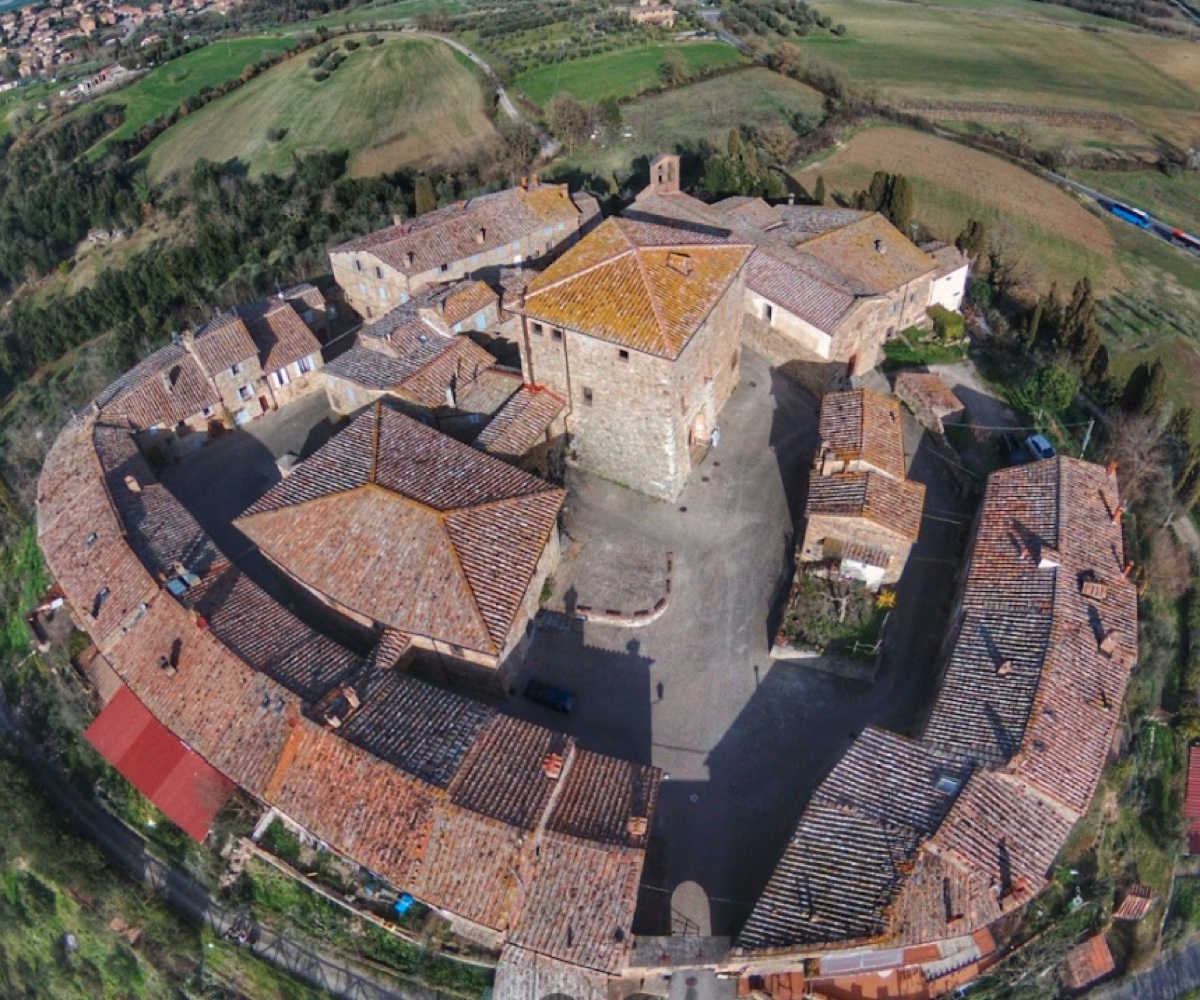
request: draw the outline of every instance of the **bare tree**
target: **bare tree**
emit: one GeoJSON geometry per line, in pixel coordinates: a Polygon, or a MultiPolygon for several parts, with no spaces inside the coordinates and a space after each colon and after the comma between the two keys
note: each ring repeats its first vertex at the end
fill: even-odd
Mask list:
{"type": "Polygon", "coordinates": [[[1163,430],[1148,415],[1115,411],[1108,429],[1109,442],[1107,452],[1107,459],[1118,464],[1122,496],[1136,503],[1146,503],[1155,489],[1160,491],[1169,485],[1169,453],[1163,430]]]}

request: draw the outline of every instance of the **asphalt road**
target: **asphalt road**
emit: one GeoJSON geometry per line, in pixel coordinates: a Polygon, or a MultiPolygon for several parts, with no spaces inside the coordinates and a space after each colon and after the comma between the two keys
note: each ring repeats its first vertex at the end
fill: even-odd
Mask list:
{"type": "Polygon", "coordinates": [[[1200,987],[1200,941],[1185,948],[1169,954],[1158,963],[1149,969],[1102,988],[1089,995],[1089,1000],[1177,1000],[1189,991],[1200,987]]]}
{"type": "MultiPolygon", "coordinates": [[[[112,862],[132,878],[149,887],[173,909],[192,922],[206,926],[219,935],[227,934],[241,915],[215,901],[206,888],[180,869],[170,866],[148,852],[145,842],[133,831],[99,807],[83,798],[20,730],[0,690],[0,735],[10,736],[38,774],[48,798],[106,853],[112,862]]],[[[346,1000],[447,1000],[443,994],[414,984],[387,983],[362,967],[352,967],[339,957],[310,949],[278,935],[262,925],[250,923],[246,948],[258,957],[328,995],[346,1000]]]]}
{"type": "MultiPolygon", "coordinates": [[[[1048,170],[1043,171],[1047,179],[1068,187],[1096,202],[1106,212],[1110,211],[1109,206],[1116,203],[1116,199],[1088,186],[1048,170]]],[[[1175,227],[1151,216],[1150,227],[1142,230],[1186,252],[1196,253],[1174,243],[1173,234],[1175,227]]],[[[1130,223],[1133,228],[1140,228],[1130,223]]]]}

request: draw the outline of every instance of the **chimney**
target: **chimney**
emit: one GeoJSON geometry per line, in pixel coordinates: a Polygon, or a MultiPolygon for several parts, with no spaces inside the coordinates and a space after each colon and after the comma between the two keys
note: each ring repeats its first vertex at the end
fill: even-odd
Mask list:
{"type": "Polygon", "coordinates": [[[874,248],[876,252],[882,255],[886,254],[886,248],[882,239],[874,239],[874,248]]]}
{"type": "Polygon", "coordinates": [[[1111,523],[1118,524],[1123,520],[1124,504],[1122,503],[1117,505],[1114,511],[1111,519],[1111,523]]]}
{"type": "Polygon", "coordinates": [[[528,175],[522,175],[520,179],[520,187],[524,189],[528,189],[528,175]]]}
{"type": "Polygon", "coordinates": [[[398,227],[403,226],[404,220],[403,216],[399,214],[394,214],[392,218],[393,220],[393,226],[398,227]]]}
{"type": "Polygon", "coordinates": [[[539,175],[535,173],[531,175],[530,190],[537,190],[540,186],[539,175]]]}
{"type": "Polygon", "coordinates": [[[648,819],[644,816],[630,816],[627,822],[627,832],[630,837],[637,838],[641,838],[646,835],[648,827],[648,819]]]}
{"type": "Polygon", "coordinates": [[[543,759],[542,766],[544,775],[552,780],[556,780],[561,776],[564,764],[564,760],[562,754],[551,752],[543,759]]]}
{"type": "Polygon", "coordinates": [[[411,250],[407,251],[405,256],[406,262],[408,266],[413,266],[415,259],[415,252],[411,250]]]}
{"type": "Polygon", "coordinates": [[[132,474],[127,474],[124,481],[127,488],[130,492],[136,493],[140,493],[142,489],[139,482],[132,474]]]}
{"type": "Polygon", "coordinates": [[[447,385],[445,389],[445,394],[446,406],[451,409],[456,409],[456,399],[454,387],[451,385],[447,385]]]}
{"type": "Polygon", "coordinates": [[[1117,472],[1118,468],[1118,463],[1115,461],[1110,461],[1106,467],[1106,471],[1107,475],[1111,477],[1117,472]]]}
{"type": "Polygon", "coordinates": [[[1112,657],[1116,647],[1116,631],[1111,629],[1106,631],[1104,635],[1098,644],[1099,651],[1107,657],[1112,657]]]}
{"type": "Polygon", "coordinates": [[[1014,665],[1012,660],[1004,660],[998,667],[996,671],[997,675],[1001,677],[1009,677],[1014,671],[1014,665]]]}
{"type": "Polygon", "coordinates": [[[1132,569],[1133,569],[1134,564],[1132,560],[1127,560],[1122,572],[1122,577],[1128,578],[1132,569]]]}
{"type": "Polygon", "coordinates": [[[476,235],[476,240],[477,244],[482,245],[486,242],[486,227],[480,226],[476,235]]]}
{"type": "Polygon", "coordinates": [[[1061,557],[1057,549],[1047,545],[1043,545],[1040,549],[1038,567],[1042,569],[1058,568],[1061,563],[1061,557]]]}
{"type": "Polygon", "coordinates": [[[788,198],[788,203],[789,207],[794,207],[795,203],[795,193],[789,193],[788,198]]]}

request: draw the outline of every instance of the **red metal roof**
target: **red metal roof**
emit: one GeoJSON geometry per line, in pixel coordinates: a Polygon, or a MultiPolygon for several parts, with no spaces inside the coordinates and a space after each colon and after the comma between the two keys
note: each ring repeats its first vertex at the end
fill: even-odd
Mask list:
{"type": "Polygon", "coordinates": [[[1194,745],[1189,748],[1189,757],[1184,815],[1190,822],[1187,835],[1188,845],[1188,853],[1194,855],[1200,854],[1200,745],[1194,745]]]}
{"type": "Polygon", "coordinates": [[[154,717],[127,687],[123,686],[84,734],[96,750],[171,820],[195,840],[203,843],[215,818],[235,786],[176,737],[154,717]]]}

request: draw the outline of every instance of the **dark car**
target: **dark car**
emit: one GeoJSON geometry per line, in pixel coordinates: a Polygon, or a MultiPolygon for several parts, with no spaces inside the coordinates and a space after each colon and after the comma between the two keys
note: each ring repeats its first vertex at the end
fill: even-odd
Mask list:
{"type": "Polygon", "coordinates": [[[1001,452],[1008,463],[1013,464],[1025,461],[1028,457],[1022,442],[1012,433],[1006,432],[1000,436],[1000,446],[1001,452]]]}
{"type": "Polygon", "coordinates": [[[568,691],[538,680],[530,680],[525,687],[524,696],[530,700],[559,712],[569,714],[574,708],[574,695],[568,691]]]}

